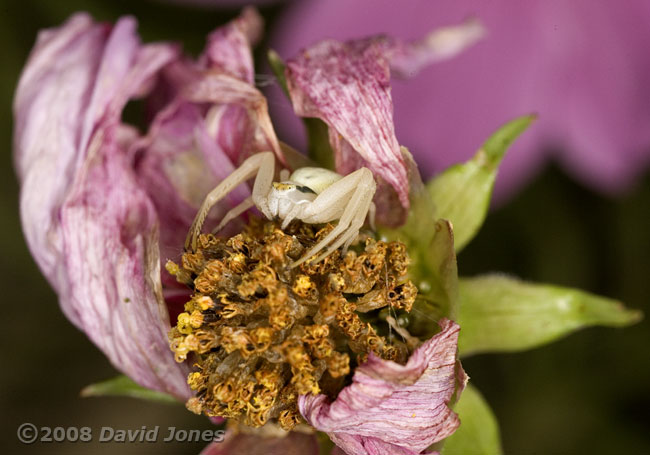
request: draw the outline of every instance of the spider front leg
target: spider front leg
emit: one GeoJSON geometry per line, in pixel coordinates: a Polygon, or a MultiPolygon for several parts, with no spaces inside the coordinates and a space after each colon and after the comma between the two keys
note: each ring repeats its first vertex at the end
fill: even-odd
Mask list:
{"type": "Polygon", "coordinates": [[[314,224],[327,222],[339,218],[339,222],[333,230],[299,259],[290,266],[296,267],[328,246],[325,252],[315,259],[316,263],[321,260],[343,244],[349,245],[358,234],[370,209],[376,186],[372,173],[366,168],[362,168],[343,178],[324,190],[311,204],[305,208],[301,218],[304,222],[314,224]]]}
{"type": "Polygon", "coordinates": [[[372,198],[372,194],[366,191],[357,191],[353,196],[348,207],[350,208],[349,216],[346,217],[347,209],[339,223],[343,222],[344,226],[347,225],[342,234],[337,238],[328,246],[326,251],[319,255],[314,261],[316,263],[322,260],[342,245],[343,245],[344,252],[352,242],[356,239],[368,213],[372,198]]]}
{"type": "Polygon", "coordinates": [[[251,208],[255,205],[253,201],[252,197],[248,197],[238,205],[230,210],[226,214],[219,224],[212,232],[215,233],[219,232],[222,229],[231,221],[239,216],[246,211],[251,208]]]}
{"type": "MultiPolygon", "coordinates": [[[[274,156],[272,152],[264,152],[253,155],[244,161],[241,166],[223,180],[207,195],[198,212],[189,230],[185,245],[186,251],[195,251],[198,238],[201,232],[203,224],[211,209],[231,191],[240,184],[255,176],[255,180],[251,197],[253,202],[265,216],[270,217],[266,199],[272,185],[274,174],[274,156]]],[[[232,219],[232,212],[237,212],[250,203],[247,199],[225,215],[224,219],[232,219]]]]}

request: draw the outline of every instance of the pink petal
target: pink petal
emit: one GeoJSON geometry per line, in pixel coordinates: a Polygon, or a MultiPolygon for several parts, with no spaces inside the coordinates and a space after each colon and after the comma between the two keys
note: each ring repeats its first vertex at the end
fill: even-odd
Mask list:
{"type": "MultiPolygon", "coordinates": [[[[403,39],[414,39],[434,28],[474,16],[483,23],[487,32],[485,39],[455,59],[422,71],[415,79],[392,85],[397,137],[415,156],[425,176],[430,176],[449,165],[469,158],[485,139],[503,122],[531,111],[539,113],[539,119],[529,133],[515,144],[506,156],[497,181],[497,193],[502,195],[520,186],[536,172],[551,155],[550,150],[576,176],[596,189],[614,191],[629,187],[650,163],[650,106],[647,87],[650,80],[650,57],[646,49],[650,38],[650,4],[643,0],[630,0],[623,9],[617,2],[592,2],[588,0],[530,2],[454,0],[407,0],[397,3],[390,0],[333,0],[325,2],[294,2],[276,29],[277,35],[271,46],[284,55],[293,55],[303,45],[326,37],[344,40],[380,33],[387,33],[403,39]]],[[[301,128],[296,124],[291,129],[294,139],[301,128]]],[[[286,117],[275,116],[286,124],[286,117]]]]}
{"type": "Polygon", "coordinates": [[[252,84],[254,83],[254,68],[251,47],[259,41],[263,32],[263,20],[257,11],[252,6],[244,9],[240,16],[226,25],[217,29],[208,36],[208,42],[201,59],[201,64],[206,67],[219,70],[252,84]]]}
{"type": "Polygon", "coordinates": [[[453,395],[461,392],[467,379],[457,359],[457,343],[459,326],[450,320],[442,319],[440,323],[442,331],[415,350],[405,366],[371,355],[367,362],[356,369],[352,384],[341,391],[333,403],[324,395],[304,395],[299,398],[300,412],[310,424],[320,431],[325,431],[346,453],[354,455],[367,453],[380,454],[389,453],[416,454],[453,433],[460,423],[458,417],[448,406],[453,395]]]}
{"type": "MultiPolygon", "coordinates": [[[[280,161],[284,163],[284,159],[269,115],[266,99],[254,86],[225,74],[206,73],[196,82],[185,88],[183,95],[186,100],[196,103],[212,103],[218,105],[236,105],[245,108],[252,125],[251,140],[247,148],[242,151],[238,159],[243,160],[251,154],[263,151],[273,151],[280,161]]],[[[210,130],[217,131],[218,127],[207,125],[210,130]]]]}
{"type": "Polygon", "coordinates": [[[288,61],[286,69],[287,82],[295,112],[300,116],[320,118],[330,126],[330,141],[335,149],[337,170],[344,174],[355,170],[348,168],[350,150],[362,156],[363,164],[385,180],[395,189],[403,206],[409,207],[407,174],[393,126],[392,103],[390,91],[388,62],[382,40],[365,40],[343,43],[332,41],[323,41],[302,52],[299,56],[288,61]]]}
{"type": "Polygon", "coordinates": [[[157,220],[148,198],[138,189],[124,150],[136,137],[133,129],[119,127],[121,111],[130,97],[146,92],[160,68],[178,56],[176,48],[168,45],[141,46],[135,32],[135,21],[129,17],[121,20],[113,27],[94,23],[87,15],[76,15],[60,28],[49,30],[41,34],[19,83],[14,106],[16,118],[15,157],[21,184],[21,214],[27,240],[37,262],[58,293],[63,312],[104,351],[116,367],[145,386],[186,398],[185,368],[176,364],[169,353],[166,334],[169,324],[161,290],[157,243],[157,220]]]}
{"type": "Polygon", "coordinates": [[[283,2],[281,0],[156,0],[162,3],[169,3],[197,8],[196,7],[208,9],[222,10],[225,8],[240,7],[253,4],[264,5],[283,2]]]}
{"type": "Polygon", "coordinates": [[[86,15],[80,14],[73,17],[59,29],[53,29],[42,32],[21,77],[14,101],[15,125],[14,144],[16,168],[22,184],[21,201],[21,215],[26,238],[37,262],[52,285],[58,290],[57,266],[61,249],[58,212],[78,168],[82,165],[91,135],[103,117],[110,114],[115,115],[130,93],[137,91],[151,73],[175,56],[175,50],[167,46],[150,46],[141,48],[134,33],[135,23],[131,18],[122,19],[113,30],[106,25],[96,24],[86,15]],[[124,79],[137,57],[140,73],[131,72],[128,80],[124,79]]]}
{"type": "Polygon", "coordinates": [[[211,444],[202,451],[200,455],[319,455],[319,450],[318,443],[315,435],[296,432],[290,432],[284,437],[265,437],[240,433],[236,434],[229,431],[226,435],[224,442],[215,442],[211,444]]]}
{"type": "Polygon", "coordinates": [[[107,128],[100,132],[104,137],[99,138],[92,150],[93,157],[78,175],[74,186],[61,211],[62,236],[64,248],[64,264],[68,281],[60,292],[61,303],[68,313],[74,313],[77,324],[106,355],[116,367],[145,387],[169,393],[181,399],[190,397],[186,382],[187,366],[175,362],[169,351],[167,336],[170,326],[167,310],[162,292],[158,246],[158,223],[156,211],[148,197],[137,184],[124,150],[120,149],[113,136],[117,131],[107,128]]]}
{"type": "Polygon", "coordinates": [[[85,149],[81,139],[85,136],[83,120],[93,89],[103,50],[106,45],[110,31],[108,27],[94,24],[88,15],[77,14],[59,29],[50,29],[41,32],[20,79],[14,101],[15,128],[14,133],[14,158],[19,179],[22,185],[20,202],[23,227],[27,242],[39,266],[54,288],[58,288],[57,269],[62,248],[59,232],[58,212],[85,149]]]}

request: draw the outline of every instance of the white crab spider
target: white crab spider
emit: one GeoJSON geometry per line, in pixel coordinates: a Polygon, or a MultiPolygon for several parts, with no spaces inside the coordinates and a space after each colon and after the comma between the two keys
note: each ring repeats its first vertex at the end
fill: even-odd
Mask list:
{"type": "Polygon", "coordinates": [[[342,245],[345,250],[354,240],[369,213],[371,225],[374,224],[374,205],[372,201],[376,187],[372,172],[366,168],[361,168],[346,176],[342,176],[330,170],[313,167],[299,168],[290,175],[288,170],[281,171],[280,176],[281,182],[273,182],[275,157],[272,152],[264,152],[253,155],[246,160],[207,195],[194,220],[187,237],[185,245],[186,250],[195,251],[198,237],[209,210],[238,185],[255,176],[252,195],[227,213],[215,231],[219,230],[229,222],[255,205],[268,219],[282,219],[282,229],[287,227],[292,220],[297,219],[310,224],[319,224],[339,220],[333,230],[290,266],[295,267],[327,248],[314,262],[320,261],[342,245]]]}

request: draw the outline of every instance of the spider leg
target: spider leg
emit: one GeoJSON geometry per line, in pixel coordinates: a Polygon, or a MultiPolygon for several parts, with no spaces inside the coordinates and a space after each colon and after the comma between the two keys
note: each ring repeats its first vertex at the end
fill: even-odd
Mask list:
{"type": "Polygon", "coordinates": [[[284,230],[287,228],[291,221],[297,218],[300,219],[302,214],[304,210],[305,204],[297,203],[289,212],[282,222],[281,229],[284,230]]]}
{"type": "MultiPolygon", "coordinates": [[[[204,222],[211,209],[232,190],[237,186],[256,175],[251,199],[268,218],[269,214],[266,196],[271,188],[274,171],[274,156],[272,152],[264,152],[253,155],[244,161],[241,166],[224,179],[207,195],[197,213],[188,233],[185,244],[185,250],[196,251],[196,243],[204,222]]],[[[235,210],[241,207],[240,205],[235,210]]]]}
{"type": "MultiPolygon", "coordinates": [[[[268,219],[272,219],[272,215],[269,209],[267,199],[272,186],[274,175],[274,168],[275,158],[272,152],[263,152],[263,155],[259,160],[258,172],[253,186],[252,195],[253,202],[268,219]]],[[[253,157],[261,154],[257,154],[252,156],[253,157]]]]}
{"type": "Polygon", "coordinates": [[[350,234],[347,239],[343,245],[343,252],[345,253],[350,245],[356,238],[366,218],[361,215],[364,213],[368,213],[368,217],[370,226],[372,230],[375,230],[374,219],[374,213],[375,207],[372,201],[372,195],[369,195],[362,210],[358,211],[355,216],[348,231],[350,234]]]}
{"type": "Polygon", "coordinates": [[[248,197],[238,205],[232,209],[228,212],[226,214],[219,224],[212,232],[215,233],[219,232],[221,229],[231,221],[236,218],[247,210],[254,206],[254,201],[253,203],[252,197],[248,197]]]}
{"type": "Polygon", "coordinates": [[[374,194],[375,188],[374,180],[370,171],[366,168],[361,168],[352,173],[345,176],[324,190],[305,208],[303,217],[300,219],[306,223],[313,224],[324,223],[341,218],[352,195],[363,181],[367,183],[367,191],[374,194]]]}
{"type": "Polygon", "coordinates": [[[314,261],[316,263],[322,260],[342,245],[345,250],[357,238],[359,231],[363,225],[367,214],[372,203],[373,193],[356,191],[350,201],[349,208],[352,215],[349,224],[342,234],[329,245],[326,251],[319,255],[314,261]]]}
{"type": "Polygon", "coordinates": [[[374,231],[376,230],[375,220],[376,214],[376,205],[371,201],[369,205],[368,214],[369,224],[371,229],[374,231]]]}
{"type": "Polygon", "coordinates": [[[305,210],[304,222],[315,223],[329,221],[322,216],[333,206],[342,211],[338,225],[324,238],[314,246],[297,261],[290,266],[296,267],[329,245],[325,253],[317,258],[316,263],[324,258],[346,241],[351,242],[350,237],[356,237],[359,229],[363,224],[375,191],[375,183],[371,172],[364,167],[345,177],[321,193],[305,210]],[[348,195],[351,189],[355,189],[346,206],[341,205],[341,198],[348,195]],[[328,198],[325,203],[321,198],[329,189],[333,189],[328,198]],[[347,184],[342,188],[334,188],[341,183],[347,184]],[[323,207],[326,203],[330,206],[323,207]],[[348,229],[349,233],[344,234],[348,229]],[[342,240],[337,237],[342,236],[342,240]],[[344,181],[349,178],[348,182],[344,181]]]}

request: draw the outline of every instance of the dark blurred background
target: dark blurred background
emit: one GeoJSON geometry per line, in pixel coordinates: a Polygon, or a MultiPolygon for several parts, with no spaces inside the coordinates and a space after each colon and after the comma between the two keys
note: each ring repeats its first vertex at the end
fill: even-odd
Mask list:
{"type": "MultiPolygon", "coordinates": [[[[0,74],[0,136],[6,151],[0,177],[2,221],[0,247],[4,254],[0,272],[4,298],[1,387],[2,391],[0,445],[3,453],[52,453],[197,454],[205,444],[105,444],[93,443],[20,445],[15,434],[20,423],[30,422],[38,426],[91,426],[95,436],[104,425],[125,429],[160,426],[163,433],[171,426],[181,429],[210,429],[211,423],[186,411],[182,405],[163,405],[122,398],[79,398],[82,387],[118,374],[99,351],[65,319],[58,307],[57,299],[29,255],[22,236],[18,214],[18,188],[11,161],[12,99],[17,79],[39,29],[60,24],[74,11],[87,10],[97,19],[113,21],[123,13],[137,16],[143,41],[165,40],[182,41],[187,52],[198,54],[208,32],[237,14],[237,9],[210,10],[167,3],[116,0],[8,1],[0,4],[0,38],[3,70],[0,74]]],[[[650,453],[650,361],[650,325],[647,320],[627,329],[589,328],[548,346],[517,354],[476,356],[463,361],[466,370],[492,406],[500,422],[504,449],[508,454],[650,453]]],[[[577,287],[624,301],[628,306],[650,312],[650,174],[629,193],[608,199],[579,186],[551,163],[533,181],[507,203],[492,211],[481,233],[459,257],[459,271],[464,275],[500,270],[530,280],[577,287]]],[[[270,30],[284,7],[281,3],[260,8],[270,30]]],[[[258,63],[263,58],[266,42],[258,47],[258,63]]]]}

